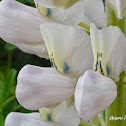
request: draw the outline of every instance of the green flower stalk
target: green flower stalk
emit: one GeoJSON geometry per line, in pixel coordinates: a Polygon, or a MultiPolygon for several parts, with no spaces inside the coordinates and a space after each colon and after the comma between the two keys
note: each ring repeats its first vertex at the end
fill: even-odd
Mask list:
{"type": "MultiPolygon", "coordinates": [[[[112,105],[107,108],[107,113],[106,118],[107,124],[105,125],[110,126],[125,126],[126,124],[126,104],[125,103],[126,99],[126,87],[124,82],[125,72],[122,72],[119,77],[118,81],[116,81],[117,87],[117,96],[116,100],[112,103],[112,105]]],[[[121,29],[125,36],[126,36],[126,18],[125,5],[126,5],[124,0],[120,0],[117,4],[116,1],[112,0],[107,0],[106,4],[107,16],[107,26],[117,26],[121,29]]]]}
{"type": "Polygon", "coordinates": [[[123,15],[123,16],[119,18],[117,15],[118,15],[116,11],[114,10],[112,6],[109,2],[111,0],[107,0],[106,4],[107,18],[107,26],[112,26],[110,25],[115,26],[117,26],[121,29],[125,36],[126,36],[126,13],[124,10],[123,15]]]}

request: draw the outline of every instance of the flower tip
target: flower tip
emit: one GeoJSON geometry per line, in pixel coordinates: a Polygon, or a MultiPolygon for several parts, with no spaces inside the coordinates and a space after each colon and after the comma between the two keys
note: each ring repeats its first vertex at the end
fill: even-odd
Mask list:
{"type": "Polygon", "coordinates": [[[113,9],[114,10],[116,15],[118,19],[122,19],[126,9],[126,1],[124,0],[108,0],[108,1],[110,5],[113,9]]]}
{"type": "Polygon", "coordinates": [[[8,114],[5,120],[5,126],[11,126],[11,124],[12,120],[15,115],[15,112],[12,112],[8,114]]]}
{"type": "Polygon", "coordinates": [[[124,16],[120,13],[118,13],[117,17],[120,21],[123,17],[124,16]]]}
{"type": "Polygon", "coordinates": [[[17,83],[16,92],[16,96],[19,103],[25,108],[31,110],[37,110],[41,108],[59,103],[68,98],[72,96],[74,92],[75,85],[74,85],[72,80],[71,79],[60,74],[54,69],[52,68],[45,68],[29,65],[24,66],[19,73],[17,83]]]}
{"type": "Polygon", "coordinates": [[[109,78],[100,74],[99,72],[94,72],[89,70],[87,71],[86,71],[84,75],[80,77],[77,83],[76,89],[75,92],[75,104],[78,112],[80,116],[84,121],[88,121],[93,118],[100,112],[109,106],[115,99],[117,95],[117,87],[115,83],[109,78]]]}

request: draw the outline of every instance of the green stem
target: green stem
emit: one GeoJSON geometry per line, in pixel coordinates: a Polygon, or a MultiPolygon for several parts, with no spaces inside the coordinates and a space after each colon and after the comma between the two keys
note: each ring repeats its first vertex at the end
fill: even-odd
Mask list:
{"type": "Polygon", "coordinates": [[[14,112],[21,108],[23,106],[19,105],[17,106],[13,109],[14,112]]]}
{"type": "MultiPolygon", "coordinates": [[[[107,126],[126,126],[126,118],[125,120],[126,116],[125,117],[126,113],[126,85],[124,83],[125,72],[122,72],[119,77],[119,81],[115,84],[117,84],[117,96],[114,102],[107,108],[106,115],[107,126]]],[[[124,15],[122,19],[118,19],[115,12],[111,7],[108,1],[108,0],[107,1],[106,5],[107,15],[107,26],[117,26],[121,29],[125,36],[126,36],[126,12],[124,15]]]]}
{"type": "Polygon", "coordinates": [[[84,28],[85,32],[87,32],[90,36],[90,26],[85,23],[82,22],[78,25],[84,28]]]}
{"type": "Polygon", "coordinates": [[[106,119],[107,123],[107,126],[126,126],[126,118],[125,120],[126,116],[125,118],[126,112],[126,85],[125,87],[124,82],[123,80],[125,76],[125,72],[123,72],[120,74],[119,81],[115,84],[117,84],[117,96],[115,101],[107,108],[107,112],[105,113],[107,113],[106,117],[107,121],[106,119]]]}
{"type": "Polygon", "coordinates": [[[92,125],[88,123],[83,121],[84,120],[80,120],[80,125],[83,126],[92,126],[92,125]]]}
{"type": "MultiPolygon", "coordinates": [[[[107,26],[117,26],[121,29],[125,36],[126,36],[126,12],[124,15],[122,19],[118,19],[116,15],[114,10],[113,10],[108,2],[106,4],[107,18],[107,26]]],[[[108,1],[109,0],[107,0],[107,1],[108,1]]]]}
{"type": "Polygon", "coordinates": [[[103,118],[102,114],[101,112],[98,116],[99,124],[100,122],[101,126],[105,126],[105,122],[103,118]]]}

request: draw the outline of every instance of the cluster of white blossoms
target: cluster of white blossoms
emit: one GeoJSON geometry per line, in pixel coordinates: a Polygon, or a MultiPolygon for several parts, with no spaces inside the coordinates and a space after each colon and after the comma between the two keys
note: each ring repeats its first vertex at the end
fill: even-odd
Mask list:
{"type": "MultiPolygon", "coordinates": [[[[100,112],[109,106],[115,99],[117,95],[117,87],[115,83],[112,79],[117,79],[122,71],[126,71],[126,38],[120,29],[115,26],[106,27],[106,16],[104,6],[102,0],[34,0],[37,8],[33,8],[22,4],[14,0],[2,0],[0,3],[0,37],[9,43],[16,45],[22,51],[42,57],[49,58],[52,66],[51,68],[45,68],[29,65],[24,66],[19,73],[17,81],[16,96],[20,104],[27,109],[32,110],[40,110],[41,117],[39,113],[24,114],[20,113],[11,113],[6,117],[5,126],[79,126],[81,117],[84,121],[88,121],[93,118],[100,112]]],[[[113,3],[118,13],[118,3],[115,4],[114,0],[110,0],[111,6],[113,3]]]]}

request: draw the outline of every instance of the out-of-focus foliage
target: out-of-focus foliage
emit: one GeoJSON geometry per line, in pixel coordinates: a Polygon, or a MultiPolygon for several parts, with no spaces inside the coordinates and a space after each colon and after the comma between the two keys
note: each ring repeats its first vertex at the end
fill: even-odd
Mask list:
{"type": "MultiPolygon", "coordinates": [[[[18,103],[16,99],[15,92],[17,76],[19,71],[23,66],[27,64],[31,64],[39,66],[50,66],[50,64],[49,60],[44,59],[37,57],[37,56],[24,53],[18,49],[13,45],[9,44],[5,42],[0,38],[0,126],[4,126],[4,121],[7,115],[11,112],[12,112],[16,111],[25,113],[30,112],[32,112],[25,109],[20,105],[18,103]]],[[[32,0],[16,0],[18,1],[29,6],[35,7],[34,1],[32,0]]]]}

